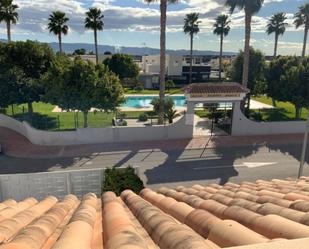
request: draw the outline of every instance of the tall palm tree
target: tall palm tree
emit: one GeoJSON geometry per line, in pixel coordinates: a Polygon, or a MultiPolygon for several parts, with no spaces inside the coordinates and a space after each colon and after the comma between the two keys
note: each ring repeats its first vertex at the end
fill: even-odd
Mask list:
{"type": "Polygon", "coordinates": [[[160,20],[160,94],[159,99],[160,97],[159,117],[158,122],[159,124],[163,124],[164,118],[164,107],[165,89],[165,85],[166,63],[166,32],[167,10],[167,4],[170,3],[175,3],[179,1],[180,0],[144,0],[145,2],[150,3],[160,1],[160,11],[161,15],[160,20]]]}
{"type": "Polygon", "coordinates": [[[242,82],[243,86],[247,87],[248,83],[249,70],[250,50],[251,27],[252,17],[254,14],[258,13],[260,9],[261,9],[264,2],[264,0],[226,0],[226,5],[230,8],[230,12],[233,13],[236,7],[241,10],[244,9],[245,13],[245,39],[244,56],[243,73],[242,82]]]}
{"type": "Polygon", "coordinates": [[[302,57],[305,57],[306,53],[306,49],[307,39],[309,27],[309,3],[308,3],[299,7],[299,11],[295,14],[295,18],[294,23],[296,26],[296,28],[299,28],[300,26],[304,26],[304,39],[303,44],[302,57]]]}
{"type": "Polygon", "coordinates": [[[214,25],[214,29],[213,33],[219,36],[220,36],[220,48],[219,67],[219,81],[221,81],[222,64],[223,48],[223,41],[224,37],[228,35],[230,30],[230,28],[229,23],[232,21],[230,21],[228,16],[223,14],[221,15],[220,15],[216,18],[216,22],[214,25]]]}
{"type": "Polygon", "coordinates": [[[18,14],[16,10],[20,7],[17,6],[19,5],[13,4],[13,0],[1,0],[0,3],[0,24],[2,21],[6,23],[7,29],[7,36],[8,42],[11,42],[11,24],[16,24],[16,23],[18,19],[18,14]]]}
{"type": "Polygon", "coordinates": [[[278,56],[277,55],[277,51],[278,43],[279,36],[284,34],[288,25],[289,24],[285,22],[287,18],[285,13],[281,12],[273,15],[270,19],[267,25],[267,28],[266,33],[269,35],[273,33],[275,33],[275,38],[274,57],[278,56]]]}
{"type": "Polygon", "coordinates": [[[69,18],[67,18],[65,13],[60,11],[54,11],[56,12],[52,12],[52,13],[49,17],[48,30],[49,28],[50,33],[53,33],[58,36],[59,46],[59,50],[61,54],[62,52],[62,34],[66,35],[68,32],[69,27],[68,26],[66,23],[69,21],[69,18]]]}
{"type": "Polygon", "coordinates": [[[189,34],[190,38],[190,65],[189,82],[191,85],[192,81],[192,72],[193,54],[193,41],[194,35],[198,34],[200,30],[199,25],[202,22],[200,21],[199,20],[199,13],[189,13],[191,14],[187,14],[184,20],[184,28],[183,26],[184,32],[185,34],[189,34]]]}
{"type": "Polygon", "coordinates": [[[97,31],[103,30],[104,24],[102,18],[103,20],[104,16],[99,8],[90,8],[88,12],[86,12],[85,24],[85,28],[90,29],[94,31],[95,48],[96,60],[96,64],[98,64],[98,52],[97,35],[97,31]]]}

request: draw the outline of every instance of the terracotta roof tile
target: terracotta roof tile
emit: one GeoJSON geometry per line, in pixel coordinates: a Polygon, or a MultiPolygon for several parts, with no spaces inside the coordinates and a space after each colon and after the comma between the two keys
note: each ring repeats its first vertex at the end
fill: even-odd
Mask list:
{"type": "Polygon", "coordinates": [[[209,94],[213,95],[220,94],[230,94],[243,93],[247,93],[250,91],[249,90],[238,83],[197,83],[189,85],[186,89],[186,93],[191,94],[191,96],[193,96],[199,94],[209,94]]]}
{"type": "Polygon", "coordinates": [[[223,187],[217,184],[201,185],[195,185],[190,188],[181,186],[174,189],[163,187],[156,192],[146,188],[138,195],[129,190],[123,192],[119,198],[112,192],[105,193],[99,199],[93,194],[86,194],[81,201],[71,194],[59,201],[53,197],[49,197],[39,202],[32,197],[20,202],[9,200],[0,203],[0,249],[104,249],[140,249],[175,248],[214,249],[230,247],[237,248],[264,249],[292,249],[290,242],[295,240],[298,249],[307,249],[309,240],[309,177],[304,177],[299,181],[292,179],[266,181],[246,182],[240,184],[226,183],[223,187]]]}

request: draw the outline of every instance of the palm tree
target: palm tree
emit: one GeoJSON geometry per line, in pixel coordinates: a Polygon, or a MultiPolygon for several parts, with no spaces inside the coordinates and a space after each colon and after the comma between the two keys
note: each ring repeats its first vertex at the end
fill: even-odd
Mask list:
{"type": "Polygon", "coordinates": [[[221,15],[220,15],[216,18],[216,22],[214,25],[214,29],[213,33],[219,36],[220,36],[220,48],[219,67],[219,81],[221,81],[222,64],[223,46],[223,41],[224,37],[228,35],[230,30],[230,28],[229,23],[232,21],[230,21],[228,16],[223,14],[221,15]]]}
{"type": "Polygon", "coordinates": [[[53,33],[58,36],[59,46],[59,50],[61,54],[62,52],[62,34],[66,35],[68,32],[69,27],[65,24],[69,21],[69,18],[67,18],[65,13],[60,11],[54,11],[49,17],[48,30],[49,28],[50,33],[53,33]]]}
{"type": "Polygon", "coordinates": [[[160,100],[159,117],[158,122],[159,124],[163,124],[164,118],[164,107],[165,89],[165,85],[166,63],[166,31],[167,9],[167,4],[170,3],[175,3],[179,1],[180,0],[144,0],[145,2],[150,3],[160,1],[160,11],[161,15],[160,20],[160,96],[160,100]]]}
{"type": "Polygon", "coordinates": [[[269,35],[273,33],[275,33],[275,38],[274,57],[278,56],[277,55],[277,51],[278,43],[279,36],[284,34],[288,25],[285,21],[287,18],[285,13],[281,12],[273,15],[270,19],[267,25],[267,28],[266,33],[269,35]]]}
{"type": "Polygon", "coordinates": [[[86,12],[85,24],[85,28],[90,29],[94,31],[95,48],[96,58],[96,64],[98,64],[98,52],[97,35],[97,31],[103,30],[104,24],[102,18],[103,20],[104,16],[99,8],[90,8],[88,12],[86,12]]]}
{"type": "Polygon", "coordinates": [[[244,9],[245,13],[245,39],[244,56],[243,73],[242,82],[243,86],[247,87],[248,81],[249,71],[250,49],[251,28],[252,16],[256,13],[258,13],[260,9],[261,9],[264,2],[264,0],[226,0],[226,4],[229,8],[230,6],[230,11],[232,14],[237,6],[240,10],[244,9]]]}
{"type": "Polygon", "coordinates": [[[0,24],[2,21],[6,23],[7,29],[7,36],[8,42],[11,42],[11,24],[16,24],[16,23],[18,19],[18,14],[16,10],[19,8],[18,5],[11,3],[14,1],[12,0],[1,0],[0,3],[0,24]]]}
{"type": "Polygon", "coordinates": [[[296,28],[299,28],[300,26],[304,26],[304,39],[303,44],[302,57],[305,57],[306,53],[306,49],[307,39],[309,27],[309,3],[299,7],[299,11],[295,14],[295,18],[294,23],[296,26],[296,28]]]}
{"type": "Polygon", "coordinates": [[[200,30],[199,27],[199,23],[200,25],[201,21],[199,21],[199,13],[189,13],[191,14],[187,14],[184,20],[184,28],[183,26],[184,32],[185,34],[189,34],[190,36],[190,66],[189,81],[190,85],[192,82],[192,70],[193,52],[193,41],[194,35],[198,34],[200,30]]]}

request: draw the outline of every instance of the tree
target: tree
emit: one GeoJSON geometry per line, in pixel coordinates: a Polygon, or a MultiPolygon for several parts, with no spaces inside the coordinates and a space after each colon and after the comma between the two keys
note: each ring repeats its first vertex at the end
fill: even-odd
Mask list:
{"type": "MultiPolygon", "coordinates": [[[[248,80],[249,78],[249,83],[247,87],[249,88],[252,94],[258,94],[258,92],[256,92],[256,85],[260,82],[265,82],[265,71],[266,63],[264,55],[261,51],[257,50],[254,50],[251,46],[250,51],[250,56],[249,71],[248,80]]],[[[240,52],[234,61],[230,70],[229,75],[232,80],[236,82],[240,82],[242,78],[243,70],[244,53],[245,52],[241,51],[240,52]]]]}
{"type": "Polygon", "coordinates": [[[305,57],[306,53],[306,49],[307,39],[309,27],[309,3],[299,7],[299,11],[295,14],[295,18],[294,23],[297,29],[298,28],[304,25],[304,39],[303,44],[302,57],[305,57]]]}
{"type": "Polygon", "coordinates": [[[223,47],[223,41],[224,37],[228,35],[230,30],[230,28],[229,23],[232,21],[230,21],[228,16],[223,14],[221,15],[220,15],[216,18],[216,22],[214,25],[214,29],[213,33],[219,36],[220,36],[220,48],[219,67],[219,81],[221,81],[222,65],[223,47]]]}
{"type": "Polygon", "coordinates": [[[243,66],[242,85],[246,87],[247,87],[248,83],[249,74],[250,52],[250,46],[251,28],[252,16],[257,13],[258,13],[260,9],[261,9],[264,2],[264,0],[226,0],[226,4],[229,8],[230,6],[230,11],[232,14],[237,6],[240,10],[244,9],[245,13],[245,40],[244,55],[243,66]]]}
{"type": "Polygon", "coordinates": [[[41,100],[41,96],[44,92],[40,79],[41,79],[42,75],[46,73],[50,66],[50,64],[54,57],[54,54],[51,48],[46,44],[30,41],[24,42],[13,42],[6,44],[4,44],[0,47],[1,51],[0,67],[2,72],[18,84],[16,86],[17,88],[14,103],[28,103],[28,111],[31,115],[33,111],[32,103],[41,100]]]}
{"type": "Polygon", "coordinates": [[[113,72],[122,80],[126,78],[137,78],[137,77],[139,73],[139,69],[138,65],[134,62],[132,56],[124,54],[115,54],[110,58],[108,58],[104,60],[103,64],[105,65],[113,72]]]}
{"type": "Polygon", "coordinates": [[[167,80],[166,83],[166,87],[168,91],[172,88],[175,87],[175,84],[173,80],[167,80]]]}
{"type": "Polygon", "coordinates": [[[62,47],[62,34],[66,35],[68,32],[69,28],[67,24],[66,24],[69,20],[69,18],[67,18],[65,13],[60,11],[54,11],[49,17],[48,30],[49,28],[50,33],[53,33],[58,36],[59,48],[60,53],[62,53],[63,52],[62,47]]]}
{"type": "Polygon", "coordinates": [[[18,101],[18,86],[21,82],[22,76],[23,76],[21,72],[16,67],[12,68],[3,70],[2,66],[0,69],[0,109],[2,108],[6,108],[10,105],[12,105],[18,101]]]}
{"type": "Polygon", "coordinates": [[[47,74],[44,77],[46,95],[45,93],[44,99],[49,102],[58,106],[63,109],[68,111],[73,110],[77,110],[82,112],[84,117],[84,128],[88,127],[88,114],[91,108],[97,108],[106,111],[115,111],[118,106],[123,102],[123,90],[120,84],[119,78],[112,73],[103,65],[96,66],[89,61],[84,61],[77,57],[73,62],[68,57],[59,56],[53,63],[47,74]]]}
{"type": "Polygon", "coordinates": [[[299,120],[301,113],[301,107],[309,107],[309,58],[301,58],[294,56],[284,56],[286,57],[281,57],[271,62],[267,71],[268,94],[276,100],[281,101],[288,101],[294,104],[295,108],[295,118],[299,120]]]}
{"type": "Polygon", "coordinates": [[[11,24],[16,24],[18,19],[18,14],[16,10],[20,7],[19,6],[15,4],[13,4],[13,0],[0,0],[0,24],[2,21],[6,23],[7,31],[7,36],[8,42],[11,42],[11,24]]]}
{"type": "Polygon", "coordinates": [[[82,48],[80,49],[76,49],[73,53],[73,55],[85,55],[86,54],[86,50],[82,48]]]}
{"type": "Polygon", "coordinates": [[[199,27],[199,23],[200,25],[201,21],[199,21],[199,13],[189,13],[191,14],[187,14],[184,20],[184,25],[183,29],[185,34],[189,34],[190,38],[190,65],[189,80],[189,84],[193,83],[192,82],[192,72],[193,54],[193,41],[194,35],[198,34],[200,30],[199,27]]]}
{"type": "Polygon", "coordinates": [[[165,90],[165,86],[166,64],[166,32],[167,10],[167,3],[175,3],[179,1],[177,0],[144,0],[145,2],[150,3],[160,1],[160,11],[161,15],[160,20],[160,92],[159,96],[160,100],[160,109],[158,122],[159,124],[163,124],[164,118],[164,106],[165,90]]]}
{"type": "Polygon", "coordinates": [[[88,12],[86,12],[85,24],[85,28],[90,29],[94,31],[95,50],[96,58],[96,64],[98,64],[98,47],[97,36],[97,32],[103,30],[104,25],[103,20],[104,16],[99,8],[90,8],[88,12]]]}
{"type": "Polygon", "coordinates": [[[287,18],[285,13],[281,12],[273,15],[270,19],[267,25],[267,28],[266,33],[269,35],[273,33],[275,33],[275,42],[274,53],[274,57],[277,57],[277,52],[278,42],[279,36],[284,34],[288,25],[289,24],[285,22],[287,18]]]}

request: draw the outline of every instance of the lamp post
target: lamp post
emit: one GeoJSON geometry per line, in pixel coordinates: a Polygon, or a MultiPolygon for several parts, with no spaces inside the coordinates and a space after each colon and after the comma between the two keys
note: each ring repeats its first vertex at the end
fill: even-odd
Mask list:
{"type": "Polygon", "coordinates": [[[303,173],[303,169],[305,162],[307,146],[308,139],[309,127],[309,110],[308,108],[308,113],[306,125],[304,138],[302,150],[300,165],[299,169],[298,178],[300,178],[301,177],[303,173]]]}

